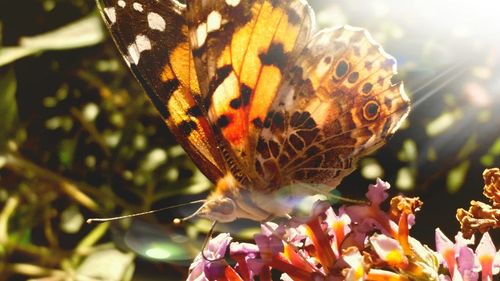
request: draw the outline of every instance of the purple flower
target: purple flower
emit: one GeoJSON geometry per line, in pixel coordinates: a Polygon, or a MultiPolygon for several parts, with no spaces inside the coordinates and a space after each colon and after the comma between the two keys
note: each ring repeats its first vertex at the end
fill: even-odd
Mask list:
{"type": "Polygon", "coordinates": [[[229,233],[222,233],[217,236],[209,241],[204,250],[204,255],[208,260],[205,259],[201,253],[197,255],[189,269],[189,275],[186,281],[191,281],[214,280],[224,275],[224,270],[227,264],[223,259],[228,246],[232,240],[229,233]]]}
{"type": "Polygon", "coordinates": [[[387,191],[390,187],[389,183],[383,181],[378,178],[375,185],[369,185],[369,190],[366,195],[370,202],[370,205],[357,205],[347,206],[344,208],[345,212],[350,218],[353,223],[355,223],[352,227],[353,237],[357,238],[351,241],[352,244],[360,247],[364,246],[366,237],[375,230],[379,230],[384,234],[388,236],[395,237],[397,236],[397,226],[390,218],[388,214],[380,209],[380,204],[387,199],[388,196],[387,191]]]}
{"type": "Polygon", "coordinates": [[[469,246],[475,241],[465,239],[460,231],[455,237],[455,243],[447,238],[440,230],[436,229],[436,252],[410,236],[410,228],[415,222],[415,213],[423,203],[417,198],[407,198],[399,195],[391,199],[390,210],[386,211],[381,209],[381,203],[388,199],[387,191],[391,186],[387,183],[377,179],[376,184],[370,186],[366,196],[371,204],[360,204],[340,207],[336,212],[327,202],[319,201],[314,204],[310,215],[305,218],[293,218],[285,224],[278,225],[270,222],[261,225],[261,232],[254,235],[255,244],[232,242],[229,234],[220,234],[209,242],[204,252],[209,261],[198,255],[191,266],[188,280],[248,281],[258,279],[262,281],[271,281],[271,270],[283,273],[280,280],[289,281],[339,281],[384,280],[407,281],[411,280],[472,281],[478,280],[480,270],[483,281],[492,281],[494,275],[500,272],[500,251],[496,251],[495,247],[488,233],[484,234],[475,252],[469,246]],[[224,259],[229,244],[229,257],[237,263],[232,266],[224,259]]]}
{"type": "Polygon", "coordinates": [[[241,243],[235,242],[230,244],[230,257],[237,262],[235,268],[241,275],[244,280],[253,280],[253,277],[260,272],[262,267],[264,264],[258,259],[259,255],[259,250],[258,246],[253,244],[247,243],[241,243]]]}
{"type": "Polygon", "coordinates": [[[341,249],[341,244],[344,240],[346,236],[351,232],[350,223],[351,225],[351,219],[345,212],[342,207],[339,211],[338,217],[332,208],[328,208],[325,213],[326,213],[326,217],[325,221],[328,226],[328,234],[332,235],[335,242],[335,246],[334,250],[337,257],[341,249]]]}
{"type": "MultiPolygon", "coordinates": [[[[463,280],[473,281],[478,280],[479,276],[478,272],[481,270],[474,253],[469,247],[462,247],[459,251],[457,257],[457,266],[456,268],[463,280]]],[[[487,279],[482,279],[485,280],[487,279]]]]}
{"type": "Polygon", "coordinates": [[[377,184],[370,184],[368,188],[369,189],[367,193],[366,192],[366,197],[370,200],[371,204],[377,206],[377,207],[388,198],[388,196],[387,192],[390,188],[390,184],[387,182],[382,181],[381,179],[377,178],[376,183],[377,184]]]}
{"type": "MultiPolygon", "coordinates": [[[[473,244],[473,239],[469,240],[464,238],[460,231],[455,237],[455,243],[448,239],[438,227],[435,232],[436,238],[436,248],[443,264],[449,270],[451,278],[453,279],[456,273],[461,275],[465,274],[471,278],[473,278],[472,270],[477,270],[474,259],[476,259],[471,249],[466,245],[473,244]]],[[[469,280],[477,280],[477,276],[475,279],[466,279],[469,280]]]]}

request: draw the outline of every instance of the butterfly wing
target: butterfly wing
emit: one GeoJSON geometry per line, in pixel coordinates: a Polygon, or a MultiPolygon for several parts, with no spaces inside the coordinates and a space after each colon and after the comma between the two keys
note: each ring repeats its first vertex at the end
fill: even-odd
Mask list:
{"type": "Polygon", "coordinates": [[[188,21],[195,65],[205,106],[208,111],[210,121],[217,129],[221,135],[221,141],[228,150],[228,157],[240,167],[239,171],[232,171],[236,175],[240,172],[248,178],[253,179],[257,178],[254,163],[257,138],[263,127],[264,120],[283,80],[284,71],[288,65],[292,63],[305,46],[313,28],[313,13],[305,1],[295,0],[280,1],[262,0],[257,1],[221,0],[210,0],[206,1],[188,1],[186,16],[188,21]]]}
{"type": "Polygon", "coordinates": [[[190,44],[188,40],[188,27],[184,15],[186,7],[175,0],[158,1],[152,0],[100,0],[99,5],[103,18],[111,32],[113,39],[127,64],[146,91],[155,106],[161,114],[174,136],[205,175],[214,182],[225,174],[225,165],[223,157],[217,149],[217,145],[212,128],[208,121],[206,112],[199,103],[201,95],[190,44]]]}
{"type": "Polygon", "coordinates": [[[365,30],[349,27],[326,30],[314,36],[293,66],[287,69],[285,82],[280,88],[278,97],[269,110],[270,114],[265,129],[261,132],[258,143],[256,165],[260,175],[270,183],[269,188],[274,189],[289,183],[298,182],[327,184],[333,188],[339,184],[341,179],[352,171],[358,158],[373,151],[383,145],[389,136],[394,133],[409,112],[409,101],[401,84],[393,84],[391,80],[396,72],[396,61],[386,53],[373,40],[365,30]]]}

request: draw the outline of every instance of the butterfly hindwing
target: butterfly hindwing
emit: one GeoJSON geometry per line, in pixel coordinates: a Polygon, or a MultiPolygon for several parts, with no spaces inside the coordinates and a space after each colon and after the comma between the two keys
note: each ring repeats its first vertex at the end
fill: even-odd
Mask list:
{"type": "Polygon", "coordinates": [[[271,183],[270,188],[276,188],[289,183],[300,182],[328,184],[332,188],[338,185],[341,179],[352,171],[358,158],[380,147],[396,129],[409,111],[409,101],[404,92],[401,84],[392,84],[391,80],[395,73],[395,60],[383,51],[371,38],[365,30],[349,27],[334,30],[325,30],[314,36],[294,65],[287,69],[286,81],[280,89],[278,97],[269,110],[272,114],[268,124],[259,137],[258,154],[256,165],[261,176],[271,183]]]}
{"type": "Polygon", "coordinates": [[[176,138],[204,174],[214,182],[225,174],[225,165],[223,157],[218,150],[213,131],[208,121],[206,112],[199,104],[200,89],[194,65],[191,47],[188,37],[189,33],[184,14],[186,7],[175,0],[158,1],[154,0],[100,0],[99,4],[102,15],[119,50],[132,71],[144,88],[176,138]]]}

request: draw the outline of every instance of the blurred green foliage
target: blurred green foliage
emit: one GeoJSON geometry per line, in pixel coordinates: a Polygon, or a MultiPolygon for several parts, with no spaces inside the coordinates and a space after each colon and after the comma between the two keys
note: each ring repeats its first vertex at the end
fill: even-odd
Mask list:
{"type": "MultiPolygon", "coordinates": [[[[29,277],[49,277],[53,280],[76,279],[80,276],[91,276],[99,280],[178,280],[185,276],[189,261],[199,249],[210,222],[196,219],[182,226],[172,225],[172,218],[188,216],[197,206],[188,206],[134,220],[88,225],[83,222],[90,217],[104,217],[136,213],[204,198],[212,186],[185,155],[126,68],[101,24],[92,1],[74,0],[37,0],[0,3],[0,113],[0,280],[23,280],[29,277]]],[[[344,181],[340,191],[348,196],[361,197],[366,185],[379,176],[397,186],[392,192],[404,191],[411,195],[420,195],[426,205],[418,219],[427,222],[418,224],[414,235],[431,244],[434,227],[440,226],[454,234],[458,226],[453,219],[456,208],[467,206],[469,200],[480,197],[482,186],[481,173],[484,167],[500,166],[499,58],[498,43],[471,34],[456,38],[453,30],[426,29],[421,26],[420,11],[393,1],[319,1],[311,1],[318,14],[318,22],[322,27],[343,24],[366,27],[391,55],[398,57],[401,76],[413,100],[414,108],[405,127],[379,152],[361,161],[360,169],[344,181]],[[443,216],[434,216],[437,209],[443,216]]],[[[248,237],[255,224],[241,222],[224,227],[248,237]]],[[[461,24],[457,21],[450,24],[450,29],[461,24]]]]}

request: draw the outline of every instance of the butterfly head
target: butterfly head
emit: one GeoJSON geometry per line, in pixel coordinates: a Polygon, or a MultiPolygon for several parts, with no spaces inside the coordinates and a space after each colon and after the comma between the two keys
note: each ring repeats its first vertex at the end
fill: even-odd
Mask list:
{"type": "Polygon", "coordinates": [[[207,199],[197,215],[220,222],[230,222],[240,218],[250,219],[256,221],[266,221],[273,217],[283,216],[289,213],[290,209],[277,198],[274,193],[267,193],[258,191],[258,189],[243,186],[230,174],[218,181],[215,190],[207,199]]]}

